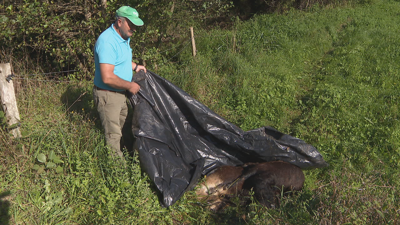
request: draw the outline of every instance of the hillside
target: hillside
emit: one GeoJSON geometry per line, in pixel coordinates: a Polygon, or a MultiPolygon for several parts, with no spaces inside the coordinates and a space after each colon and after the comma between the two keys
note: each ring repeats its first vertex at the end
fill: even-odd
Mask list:
{"type": "Polygon", "coordinates": [[[400,224],[399,208],[400,182],[400,125],[399,121],[400,41],[400,2],[375,0],[355,7],[321,8],[315,7],[306,11],[291,10],[283,14],[261,14],[247,21],[237,20],[231,29],[195,29],[197,56],[193,57],[189,38],[179,40],[168,53],[146,54],[147,68],[171,81],[224,118],[245,130],[266,126],[271,126],[283,132],[302,139],[316,147],[330,165],[326,168],[305,170],[306,183],[302,192],[283,198],[279,208],[267,209],[254,202],[250,207],[231,207],[219,215],[207,210],[204,203],[197,200],[193,191],[188,192],[175,204],[168,208],[161,208],[154,188],[140,168],[137,155],[127,156],[129,164],[126,168],[110,158],[93,104],[91,78],[60,68],[52,74],[41,71],[30,72],[23,58],[20,63],[12,62],[17,73],[14,81],[22,123],[22,139],[14,139],[7,133],[3,122],[0,131],[0,208],[0,223],[5,224],[347,224],[400,224]],[[48,166],[51,161],[55,166],[48,166]]]}

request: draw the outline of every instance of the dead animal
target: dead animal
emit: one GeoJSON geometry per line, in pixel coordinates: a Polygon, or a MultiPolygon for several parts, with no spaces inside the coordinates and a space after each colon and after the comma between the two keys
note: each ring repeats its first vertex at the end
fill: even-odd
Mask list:
{"type": "Polygon", "coordinates": [[[283,193],[291,191],[298,191],[302,189],[305,179],[303,171],[298,167],[290,163],[279,161],[255,163],[248,163],[241,166],[222,166],[217,169],[206,177],[200,188],[195,192],[200,199],[206,199],[210,206],[211,210],[217,211],[225,207],[230,201],[231,197],[248,197],[250,192],[252,191],[256,200],[261,204],[270,208],[277,206],[279,203],[279,196],[283,193]]]}

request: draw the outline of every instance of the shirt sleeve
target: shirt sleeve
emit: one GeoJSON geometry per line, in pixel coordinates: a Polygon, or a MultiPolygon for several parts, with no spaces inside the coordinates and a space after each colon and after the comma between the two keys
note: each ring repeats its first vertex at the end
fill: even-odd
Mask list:
{"type": "Polygon", "coordinates": [[[104,63],[109,64],[116,65],[116,52],[113,45],[109,43],[104,41],[99,41],[101,42],[98,42],[95,48],[95,50],[98,56],[99,62],[100,63],[104,63]]]}

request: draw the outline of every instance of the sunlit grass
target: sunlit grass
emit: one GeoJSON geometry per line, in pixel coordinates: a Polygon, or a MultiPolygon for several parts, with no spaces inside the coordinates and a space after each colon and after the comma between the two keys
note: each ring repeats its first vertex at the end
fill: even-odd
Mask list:
{"type": "Polygon", "coordinates": [[[239,22],[233,31],[199,31],[197,41],[198,56],[192,60],[190,48],[180,54],[180,65],[168,64],[154,71],[170,80],[231,122],[246,130],[264,126],[271,126],[302,139],[318,148],[330,166],[326,168],[306,170],[306,182],[304,190],[292,196],[285,196],[278,209],[267,209],[255,203],[248,207],[231,207],[219,214],[208,211],[201,202],[197,201],[193,191],[189,191],[173,206],[164,209],[160,206],[156,190],[141,169],[136,155],[129,156],[127,168],[110,158],[92,101],[91,82],[58,82],[16,81],[18,102],[22,123],[23,138],[16,140],[0,129],[0,194],[1,218],[12,224],[346,224],[399,224],[400,129],[399,114],[400,34],[398,30],[400,5],[397,1],[377,1],[363,7],[323,10],[315,9],[311,12],[292,11],[285,15],[260,15],[245,23],[239,22]],[[51,151],[63,161],[55,163],[63,168],[61,174],[51,167],[39,172],[34,165],[45,165],[37,160],[41,153],[49,159],[51,151]]]}

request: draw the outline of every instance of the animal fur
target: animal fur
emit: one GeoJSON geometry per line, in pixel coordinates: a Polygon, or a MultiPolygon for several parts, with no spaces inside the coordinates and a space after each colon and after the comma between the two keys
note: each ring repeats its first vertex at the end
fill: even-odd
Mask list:
{"type": "Polygon", "coordinates": [[[279,205],[279,196],[283,193],[291,191],[298,191],[302,189],[305,179],[304,174],[300,168],[290,163],[278,161],[273,162],[255,163],[249,163],[242,166],[223,166],[218,168],[212,173],[206,177],[205,181],[196,192],[197,196],[201,199],[207,199],[207,201],[210,205],[210,209],[217,211],[221,209],[230,202],[229,199],[233,197],[248,197],[250,192],[253,191],[255,199],[261,204],[270,208],[279,205]]]}

